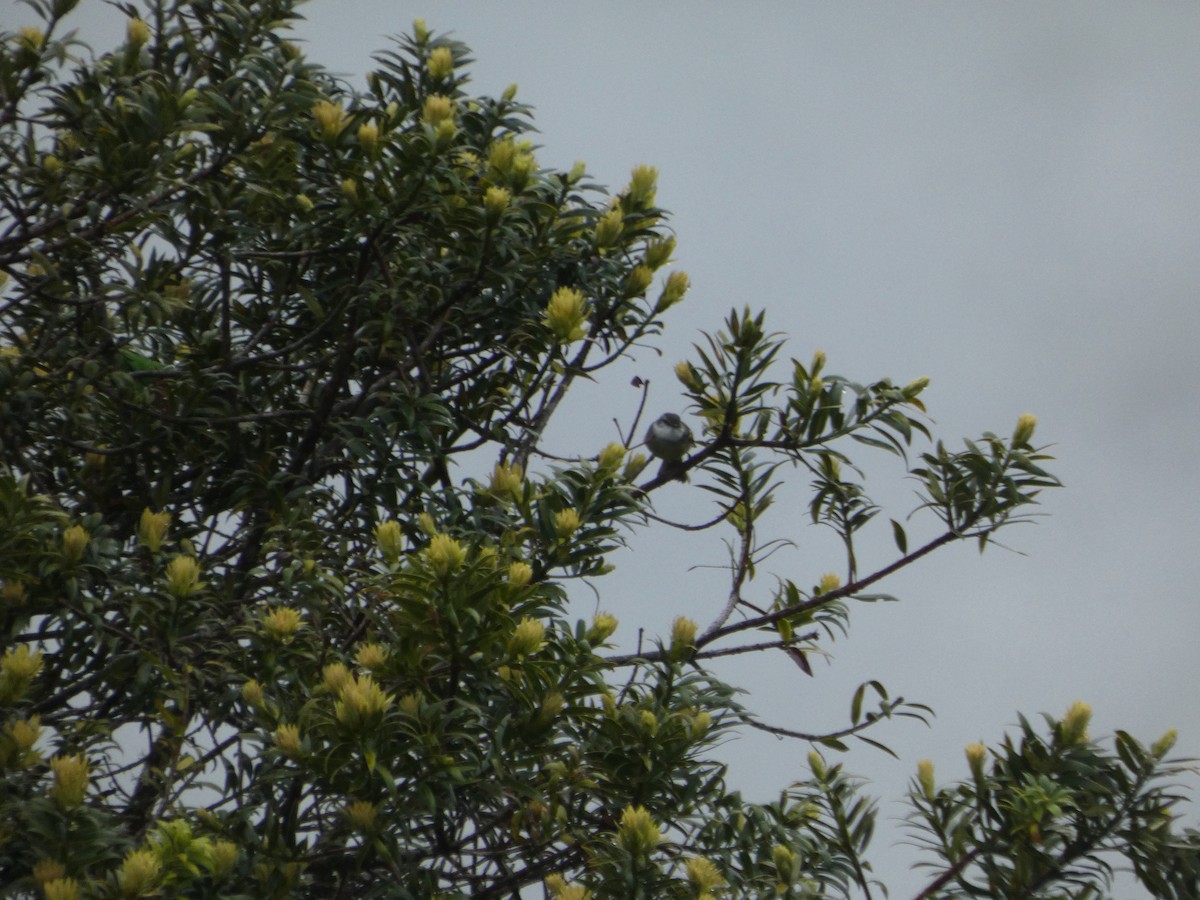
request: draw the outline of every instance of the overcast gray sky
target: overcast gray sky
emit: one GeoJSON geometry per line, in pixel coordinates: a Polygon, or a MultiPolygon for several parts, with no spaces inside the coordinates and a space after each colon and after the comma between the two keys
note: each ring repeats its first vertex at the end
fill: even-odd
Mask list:
{"type": "MultiPolygon", "coordinates": [[[[593,452],[614,437],[612,417],[628,423],[639,397],[627,382],[634,373],[651,380],[652,410],[683,409],[671,367],[735,305],[767,309],[769,326],[790,336],[788,353],[805,360],[821,347],[832,371],[855,380],[933,378],[925,397],[938,434],[950,442],[991,429],[1006,435],[1023,411],[1039,416],[1038,439],[1052,443],[1065,489],[1045,495],[1041,524],[1011,530],[982,557],[966,544],[934,555],[883,585],[904,602],[857,608],[851,634],[809,680],[785,659],[742,662],[723,673],[749,689],[748,706],[777,724],[807,731],[843,726],[854,686],[870,677],[938,711],[932,729],[900,721],[874,734],[900,752],[899,764],[872,750],[854,751],[848,763],[881,793],[884,822],[873,855],[897,897],[924,881],[907,870],[912,851],[894,848],[899,799],[919,757],[934,759],[940,779],[965,775],[962,746],[975,740],[995,744],[1020,711],[1061,713],[1077,698],[1093,704],[1093,735],[1121,727],[1148,741],[1177,726],[1181,753],[1200,757],[1200,596],[1200,470],[1192,459],[1200,437],[1200,52],[1200,3],[948,3],[468,3],[315,0],[304,7],[309,56],[360,85],[371,55],[418,16],[473,47],[473,91],[496,94],[512,81],[535,107],[544,164],[565,167],[584,159],[597,180],[619,189],[636,163],[655,164],[693,290],[669,318],[661,359],[649,353],[580,395],[552,440],[562,454],[593,452]]],[[[638,534],[615,575],[595,585],[630,642],[640,626],[661,634],[677,614],[711,619],[728,590],[719,571],[704,569],[721,545],[656,526],[638,534]]],[[[725,747],[735,782],[761,800],[804,775],[805,746],[751,734],[725,747]]],[[[806,585],[840,564],[833,543],[805,522],[802,490],[775,508],[770,527],[797,544],[766,567],[806,585]]],[[[672,485],[655,498],[662,514],[691,522],[709,517],[706,496],[694,486],[672,485]]],[[[899,463],[879,458],[869,483],[900,518],[910,495],[899,463]]],[[[97,0],[82,0],[78,24],[121,17],[97,0]]],[[[863,568],[890,562],[887,534],[869,546],[863,568]]],[[[755,585],[764,598],[774,583],[764,574],[755,585]]],[[[579,596],[581,616],[594,600],[579,596]]]]}

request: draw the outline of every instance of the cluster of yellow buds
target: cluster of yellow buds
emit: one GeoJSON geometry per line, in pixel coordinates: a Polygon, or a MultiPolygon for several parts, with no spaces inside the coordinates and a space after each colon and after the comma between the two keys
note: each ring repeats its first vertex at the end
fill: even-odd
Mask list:
{"type": "Polygon", "coordinates": [[[517,589],[524,588],[531,582],[533,575],[533,569],[528,563],[521,561],[514,561],[509,565],[508,576],[508,582],[511,587],[517,589]]]}
{"type": "Polygon", "coordinates": [[[431,50],[427,60],[427,70],[432,79],[443,80],[449,78],[453,73],[455,66],[452,52],[449,47],[441,46],[431,50]]]}
{"type": "Polygon", "coordinates": [[[7,651],[0,660],[0,703],[10,703],[23,697],[33,679],[41,669],[43,663],[42,654],[31,650],[29,645],[23,644],[7,651]]]}
{"type": "Polygon", "coordinates": [[[71,564],[78,563],[82,558],[85,550],[90,541],[90,534],[87,529],[79,525],[74,525],[64,531],[62,539],[62,552],[66,561],[71,564]]]}
{"type": "Polygon", "coordinates": [[[199,564],[193,557],[180,555],[172,558],[166,567],[166,574],[168,591],[177,598],[184,598],[203,586],[199,580],[200,570],[199,564]]]}
{"type": "Polygon", "coordinates": [[[374,830],[378,816],[378,810],[374,803],[359,800],[351,803],[344,809],[344,814],[352,829],[361,834],[369,833],[374,830]]]}
{"type": "Polygon", "coordinates": [[[163,511],[155,512],[149,508],[145,508],[141,515],[138,534],[140,542],[152,552],[158,552],[161,548],[167,534],[171,519],[170,513],[163,511]]]}
{"type": "Polygon", "coordinates": [[[461,544],[449,535],[444,533],[438,533],[433,536],[425,551],[425,557],[431,568],[438,577],[445,578],[457,571],[464,564],[466,557],[466,551],[461,544]]]}
{"type": "Polygon", "coordinates": [[[557,535],[561,538],[569,537],[581,527],[582,521],[577,510],[571,508],[567,508],[556,513],[555,518],[555,522],[557,535]]]}
{"type": "Polygon", "coordinates": [[[669,275],[656,304],[655,313],[663,313],[682,300],[690,286],[690,282],[686,272],[676,271],[669,275]]]}
{"type": "Polygon", "coordinates": [[[388,520],[376,526],[375,531],[376,543],[386,562],[395,562],[402,552],[404,539],[403,532],[398,522],[394,520],[388,520]]]}
{"type": "Polygon", "coordinates": [[[488,490],[496,498],[504,500],[515,500],[520,497],[523,487],[524,472],[519,464],[497,463],[493,470],[488,490]]]}
{"type": "Polygon", "coordinates": [[[373,722],[394,704],[394,697],[382,689],[370,675],[362,675],[348,680],[342,685],[338,700],[335,702],[334,713],[338,721],[350,727],[356,727],[373,722]]]}
{"type": "Polygon", "coordinates": [[[27,719],[16,719],[8,723],[5,728],[5,741],[0,741],[0,750],[8,751],[0,755],[0,767],[7,767],[17,769],[26,769],[41,762],[41,755],[34,748],[41,734],[40,717],[35,715],[27,719]]]}
{"type": "Polygon", "coordinates": [[[1082,701],[1076,701],[1069,708],[1062,721],[1062,738],[1065,744],[1071,745],[1087,741],[1088,737],[1088,727],[1092,714],[1090,705],[1082,701]]]}
{"type": "Polygon", "coordinates": [[[350,122],[350,117],[340,104],[327,100],[321,100],[311,108],[311,113],[322,136],[328,139],[337,138],[350,122]]]}
{"type": "Polygon", "coordinates": [[[544,646],[545,640],[545,626],[538,620],[526,616],[517,625],[508,642],[508,651],[512,657],[524,657],[534,654],[544,646]]]}
{"type": "Polygon", "coordinates": [[[543,318],[543,323],[560,343],[570,343],[583,338],[589,330],[588,320],[590,313],[590,307],[580,291],[569,287],[560,287],[554,291],[546,308],[543,318]]]}
{"type": "Polygon", "coordinates": [[[623,811],[616,835],[617,843],[633,856],[644,857],[654,850],[662,840],[662,834],[650,813],[643,806],[629,806],[623,811]]]}
{"type": "Polygon", "coordinates": [[[86,758],[81,754],[55,756],[51,761],[51,769],[53,773],[53,783],[50,790],[50,795],[63,809],[74,809],[82,804],[89,782],[89,768],[86,758]]]}
{"type": "Polygon", "coordinates": [[[284,643],[289,642],[303,625],[302,613],[294,608],[281,606],[273,609],[262,618],[261,623],[262,629],[269,638],[284,643]]]}
{"type": "Polygon", "coordinates": [[[709,859],[702,857],[692,857],[687,860],[685,864],[688,882],[692,885],[698,898],[705,898],[712,897],[715,890],[725,884],[724,879],[716,865],[709,859]]]}

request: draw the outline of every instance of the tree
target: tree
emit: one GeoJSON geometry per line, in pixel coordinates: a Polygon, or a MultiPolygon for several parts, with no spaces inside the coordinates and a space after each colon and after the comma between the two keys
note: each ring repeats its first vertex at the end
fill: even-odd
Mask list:
{"type": "MultiPolygon", "coordinates": [[[[810,654],[846,630],[851,612],[887,575],[953,541],[989,542],[1056,484],[1030,418],[954,450],[930,437],[920,396],[926,382],[859,384],[826,372],[826,359],[786,360],[762,313],[736,309],[675,373],[704,433],[681,467],[714,499],[713,526],[729,534],[729,606],[704,629],[681,617],[666,638],[632,656],[612,652],[613,617],[571,623],[565,609],[572,582],[604,583],[610,553],[649,525],[655,495],[677,472],[651,475],[637,446],[642,410],[632,410],[624,440],[554,460],[540,440],[570,386],[651,342],[689,285],[683,272],[661,276],[675,249],[647,166],[610,200],[579,167],[565,173],[538,166],[525,104],[466,94],[467,48],[416,23],[359,89],[340,83],[278,35],[294,15],[292,0],[167,2],[131,7],[124,46],[95,57],[62,30],[74,0],[37,0],[42,26],[4,35],[0,66],[0,451],[0,628],[0,882],[17,897],[511,897],[539,883],[556,898],[878,895],[865,854],[876,812],[853,778],[826,757],[854,739],[876,744],[881,721],[926,713],[872,681],[858,690],[844,731],[811,735],[810,775],[769,804],[748,803],[728,786],[713,747],[731,728],[761,727],[705,665],[729,653],[789,653],[804,678],[810,654]],[[792,467],[812,479],[811,516],[844,541],[847,573],[807,588],[781,576],[776,591],[748,591],[774,544],[755,527],[792,467]],[[908,458],[931,536],[910,548],[906,526],[891,520],[897,558],[875,572],[858,570],[855,537],[878,518],[852,451],[908,458]]],[[[1111,750],[1088,739],[1086,706],[968,750],[971,780],[940,788],[924,763],[912,782],[913,826],[933,868],[925,896],[1098,896],[1120,856],[1157,896],[1194,897],[1200,890],[1200,835],[1179,830],[1171,809],[1186,762],[1169,759],[1171,732],[1147,747],[1119,732],[1111,750]]]]}

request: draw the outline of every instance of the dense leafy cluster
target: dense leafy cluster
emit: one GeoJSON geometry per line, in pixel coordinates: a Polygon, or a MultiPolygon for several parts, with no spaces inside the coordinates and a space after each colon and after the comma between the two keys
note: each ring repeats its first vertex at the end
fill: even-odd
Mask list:
{"type": "MultiPolygon", "coordinates": [[[[850,450],[908,455],[930,437],[919,397],[926,382],[858,384],[825,372],[826,358],[785,361],[761,314],[738,310],[675,371],[704,433],[682,466],[716,503],[711,523],[730,534],[729,605],[707,628],[679,618],[670,635],[629,657],[605,650],[617,620],[568,621],[564,608],[573,579],[603,580],[610,552],[639,533],[666,475],[647,477],[633,438],[552,460],[539,441],[570,386],[651,341],[688,288],[656,198],[655,170],[640,165],[615,197],[588,183],[583,165],[563,173],[538,164],[528,110],[514,95],[475,98],[466,91],[467,48],[416,23],[357,89],[334,78],[284,39],[293,0],[154,2],[128,15],[125,43],[96,57],[64,30],[74,0],[37,1],[38,24],[0,35],[0,857],[0,885],[18,897],[509,897],[534,885],[556,897],[845,896],[874,889],[865,855],[876,813],[855,780],[814,750],[807,774],[771,804],[750,804],[728,786],[713,747],[732,727],[763,727],[836,751],[892,716],[925,714],[872,681],[854,695],[849,726],[835,733],[796,734],[750,717],[704,662],[729,653],[786,653],[808,672],[807,655],[846,630],[852,605],[889,573],[955,540],[987,541],[1056,483],[1024,417],[1009,438],[988,434],[955,453],[936,442],[909,469],[940,531],[916,548],[893,518],[898,558],[878,571],[860,572],[854,539],[878,514],[850,450]],[[812,477],[811,517],[842,538],[846,572],[806,588],[784,577],[766,602],[745,592],[774,543],[757,532],[787,465],[812,477]]],[[[969,749],[974,782],[938,791],[923,769],[913,799],[937,865],[928,894],[1050,896],[1106,884],[1105,852],[1125,851],[1143,881],[1163,896],[1196,896],[1198,839],[1172,830],[1169,740],[1147,749],[1121,734],[1115,759],[1084,738],[1077,712],[995,752],[991,770],[969,749]]]]}

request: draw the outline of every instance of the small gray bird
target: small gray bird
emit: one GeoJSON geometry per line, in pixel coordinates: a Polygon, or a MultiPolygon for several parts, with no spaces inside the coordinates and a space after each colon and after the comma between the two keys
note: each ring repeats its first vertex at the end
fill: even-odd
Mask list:
{"type": "Polygon", "coordinates": [[[676,413],[665,413],[649,426],[644,441],[645,445],[654,456],[662,460],[659,476],[666,476],[682,481],[687,481],[686,471],[680,464],[694,443],[693,433],[676,413]]]}

